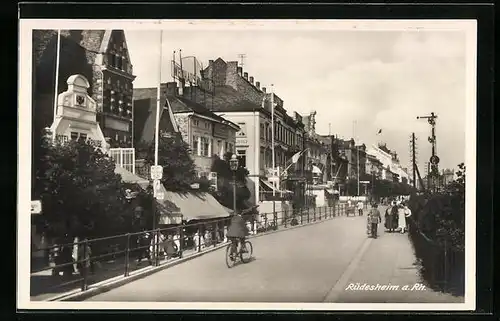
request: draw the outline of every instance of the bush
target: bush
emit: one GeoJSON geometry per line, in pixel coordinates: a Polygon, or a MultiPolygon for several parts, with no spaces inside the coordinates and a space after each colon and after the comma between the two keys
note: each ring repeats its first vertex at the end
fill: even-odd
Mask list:
{"type": "Polygon", "coordinates": [[[411,221],[410,237],[414,246],[417,258],[421,263],[421,275],[433,288],[452,292],[458,294],[463,294],[465,277],[464,272],[465,261],[464,257],[465,241],[465,165],[459,164],[458,178],[439,193],[423,195],[412,195],[409,202],[413,215],[411,221]]]}

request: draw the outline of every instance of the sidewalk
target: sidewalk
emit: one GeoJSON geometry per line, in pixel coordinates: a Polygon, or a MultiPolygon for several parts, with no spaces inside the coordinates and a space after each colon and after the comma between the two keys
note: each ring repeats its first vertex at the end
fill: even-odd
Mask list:
{"type": "Polygon", "coordinates": [[[383,224],[379,224],[379,237],[375,239],[368,239],[365,250],[357,264],[349,271],[349,275],[343,283],[336,294],[334,300],[339,303],[464,303],[464,297],[457,297],[447,294],[434,291],[425,287],[419,274],[419,267],[415,257],[413,247],[407,234],[393,233],[384,233],[383,224]],[[379,289],[367,290],[361,289],[362,285],[375,286],[379,285],[379,289]],[[380,286],[394,286],[391,288],[380,289],[380,286]],[[407,290],[403,286],[408,285],[407,290]]]}

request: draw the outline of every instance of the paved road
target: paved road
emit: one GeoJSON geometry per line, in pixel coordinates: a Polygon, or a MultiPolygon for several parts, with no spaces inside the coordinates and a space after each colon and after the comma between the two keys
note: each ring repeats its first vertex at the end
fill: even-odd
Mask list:
{"type": "Polygon", "coordinates": [[[292,302],[315,303],[329,302],[346,303],[380,303],[384,302],[403,303],[452,303],[463,302],[463,298],[456,298],[449,295],[443,295],[426,289],[421,291],[361,291],[348,289],[349,284],[386,285],[413,285],[420,282],[411,244],[406,234],[392,233],[384,233],[382,224],[379,224],[379,238],[375,240],[366,237],[366,217],[348,217],[344,216],[312,225],[268,235],[252,239],[255,260],[247,264],[240,264],[229,270],[225,264],[225,253],[221,250],[216,251],[91,298],[87,301],[172,302],[249,302],[288,303],[292,302]]]}
{"type": "Polygon", "coordinates": [[[89,301],[142,301],[177,302],[181,301],[204,302],[322,302],[337,282],[355,255],[367,239],[365,217],[339,217],[332,220],[317,224],[277,233],[252,239],[255,260],[247,264],[238,265],[229,270],[225,264],[225,253],[219,250],[160,272],[89,299],[89,301]]]}

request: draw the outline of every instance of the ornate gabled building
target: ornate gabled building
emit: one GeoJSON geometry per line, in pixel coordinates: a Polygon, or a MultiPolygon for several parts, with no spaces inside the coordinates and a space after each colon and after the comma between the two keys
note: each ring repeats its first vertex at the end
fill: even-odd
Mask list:
{"type": "Polygon", "coordinates": [[[107,139],[111,148],[122,147],[132,147],[133,104],[133,68],[128,51],[124,30],[61,30],[59,57],[59,65],[56,69],[57,55],[57,32],[53,30],[33,30],[33,50],[32,107],[34,132],[50,126],[54,120],[54,97],[66,90],[66,80],[72,75],[78,74],[84,76],[89,82],[89,94],[96,104],[97,120],[104,135],[107,139]],[[58,69],[58,88],[55,88],[55,75],[58,69]]]}

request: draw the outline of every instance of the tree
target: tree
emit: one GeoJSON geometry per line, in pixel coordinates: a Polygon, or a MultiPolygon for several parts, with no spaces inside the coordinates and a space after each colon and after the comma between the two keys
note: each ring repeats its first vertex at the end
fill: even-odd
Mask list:
{"type": "MultiPolygon", "coordinates": [[[[214,195],[221,204],[229,208],[233,208],[233,172],[230,167],[229,163],[232,153],[229,152],[224,155],[224,159],[220,159],[216,154],[212,158],[212,162],[211,171],[217,173],[217,187],[218,191],[214,195]]],[[[237,210],[246,209],[245,201],[250,198],[251,194],[247,186],[247,178],[249,173],[247,169],[239,165],[238,169],[235,174],[236,184],[236,190],[237,210]]]]}
{"type": "MultiPolygon", "coordinates": [[[[190,150],[188,145],[178,136],[168,136],[163,133],[160,133],[158,148],[158,164],[163,166],[163,176],[161,181],[166,190],[183,192],[191,190],[192,183],[200,183],[200,188],[208,188],[208,184],[202,180],[198,179],[194,162],[190,155],[190,150]]],[[[155,161],[155,146],[154,142],[150,143],[146,143],[142,142],[136,146],[139,157],[144,158],[148,166],[154,165],[155,161]]]]}
{"type": "Polygon", "coordinates": [[[114,161],[92,144],[84,141],[72,141],[65,143],[54,143],[45,136],[37,139],[34,157],[34,180],[32,186],[32,199],[41,199],[44,213],[36,218],[38,227],[45,231],[48,237],[62,237],[66,235],[70,237],[96,237],[115,234],[124,230],[132,221],[132,212],[126,205],[124,189],[120,175],[114,173],[115,166],[114,161]]]}

